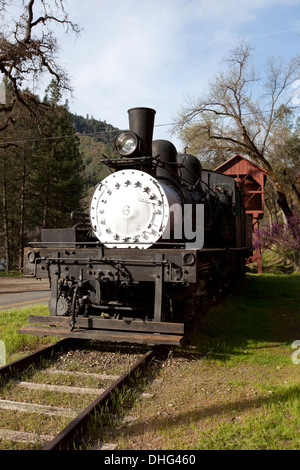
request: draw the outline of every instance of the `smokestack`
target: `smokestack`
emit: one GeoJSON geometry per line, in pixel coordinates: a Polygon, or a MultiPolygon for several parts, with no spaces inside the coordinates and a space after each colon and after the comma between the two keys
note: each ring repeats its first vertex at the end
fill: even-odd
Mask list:
{"type": "Polygon", "coordinates": [[[134,132],[143,140],[145,147],[143,151],[144,156],[152,156],[152,141],[154,124],[154,120],[156,111],[150,108],[137,107],[128,110],[129,118],[129,129],[134,132]]]}

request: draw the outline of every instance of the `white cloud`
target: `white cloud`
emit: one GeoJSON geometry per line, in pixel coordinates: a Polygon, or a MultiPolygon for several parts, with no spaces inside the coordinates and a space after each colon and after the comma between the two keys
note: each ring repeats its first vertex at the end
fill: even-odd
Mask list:
{"type": "MultiPolygon", "coordinates": [[[[75,42],[68,36],[60,38],[62,63],[71,74],[76,101],[71,102],[71,110],[84,115],[88,113],[122,128],[127,126],[127,109],[136,106],[150,106],[157,110],[156,123],[168,123],[180,107],[187,93],[201,91],[220,68],[220,63],[233,45],[233,41],[242,35],[253,35],[263,33],[270,30],[256,31],[256,23],[264,19],[267,26],[272,29],[268,22],[268,17],[276,6],[283,9],[299,6],[300,0],[239,0],[197,0],[112,0],[108,2],[92,0],[81,1],[73,0],[66,5],[71,17],[85,29],[75,42]]],[[[156,131],[162,133],[168,128],[161,128],[156,131]]],[[[288,29],[286,24],[280,19],[284,23],[280,29],[288,29]]]]}

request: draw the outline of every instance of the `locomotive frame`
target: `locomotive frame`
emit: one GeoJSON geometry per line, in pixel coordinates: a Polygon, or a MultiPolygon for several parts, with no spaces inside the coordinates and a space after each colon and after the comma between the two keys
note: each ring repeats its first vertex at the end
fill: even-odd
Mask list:
{"type": "MultiPolygon", "coordinates": [[[[246,261],[252,250],[252,221],[243,208],[243,195],[232,177],[215,172],[200,169],[198,158],[190,155],[178,155],[174,146],[168,141],[152,141],[155,111],[145,108],[134,108],[128,111],[130,130],[121,132],[116,139],[117,158],[103,160],[115,176],[129,169],[138,177],[143,174],[151,176],[151,181],[170,192],[176,200],[196,206],[201,203],[204,208],[204,245],[199,247],[187,244],[183,234],[180,239],[173,236],[176,231],[174,217],[169,219],[169,239],[164,239],[161,231],[154,232],[154,240],[147,244],[146,230],[141,231],[142,236],[134,237],[129,233],[123,238],[119,237],[120,232],[114,235],[114,239],[102,240],[103,227],[98,228],[92,215],[73,212],[71,216],[76,223],[73,227],[65,229],[43,229],[40,242],[30,242],[25,251],[25,275],[36,279],[49,278],[51,290],[49,306],[49,316],[29,316],[29,325],[21,329],[20,333],[42,336],[75,337],[79,338],[132,343],[180,345],[184,337],[184,327],[199,313],[207,298],[244,275],[246,261]],[[138,239],[138,248],[134,247],[138,239]]],[[[144,187],[143,191],[150,199],[150,211],[155,212],[154,202],[162,208],[161,201],[144,187]]],[[[98,199],[96,214],[102,211],[103,202],[98,199]]],[[[107,210],[110,223],[119,226],[111,214],[107,210]]],[[[107,195],[109,185],[101,182],[98,189],[104,187],[107,195]]],[[[149,202],[139,196],[137,205],[149,202]]],[[[110,227],[106,225],[106,233],[111,232],[110,227]]],[[[168,208],[168,202],[165,198],[164,206],[168,208]]],[[[146,209],[141,205],[143,214],[146,209]]]]}

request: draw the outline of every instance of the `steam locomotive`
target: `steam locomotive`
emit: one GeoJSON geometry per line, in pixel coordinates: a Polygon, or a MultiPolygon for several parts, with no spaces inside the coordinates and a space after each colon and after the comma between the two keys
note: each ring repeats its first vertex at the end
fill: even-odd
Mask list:
{"type": "Polygon", "coordinates": [[[51,289],[49,316],[29,316],[29,324],[19,332],[43,336],[74,337],[110,341],[152,344],[181,344],[184,334],[184,326],[199,314],[207,298],[244,275],[245,262],[251,253],[252,239],[251,218],[245,214],[242,192],[232,177],[217,172],[202,169],[199,159],[190,154],[179,154],[173,144],[166,140],[153,140],[155,110],[148,108],[134,108],[129,110],[129,130],[119,132],[114,141],[117,154],[114,158],[103,157],[103,161],[111,173],[96,186],[91,201],[89,214],[74,212],[70,215],[75,224],[69,229],[42,229],[41,241],[30,243],[25,253],[25,275],[39,279],[49,278],[51,289]]]}

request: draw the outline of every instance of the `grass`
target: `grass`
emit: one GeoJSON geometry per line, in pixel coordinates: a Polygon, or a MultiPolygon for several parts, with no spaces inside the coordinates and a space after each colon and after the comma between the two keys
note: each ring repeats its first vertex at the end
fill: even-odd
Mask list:
{"type": "Polygon", "coordinates": [[[36,348],[40,344],[42,348],[45,343],[50,343],[52,339],[46,338],[39,338],[33,335],[24,335],[18,333],[18,329],[28,324],[28,316],[32,314],[41,315],[45,315],[49,314],[48,308],[45,306],[33,306],[16,309],[0,310],[0,341],[4,341],[5,347],[6,363],[11,362],[21,356],[26,354],[32,348],[36,348]]]}
{"type": "MultiPolygon", "coordinates": [[[[267,250],[262,250],[262,265],[263,273],[284,274],[292,274],[294,271],[294,267],[290,261],[282,255],[270,249],[265,249],[267,250]]],[[[252,273],[257,273],[257,263],[253,263],[249,265],[252,273]]]]}
{"type": "MultiPolygon", "coordinates": [[[[197,351],[220,360],[225,360],[229,358],[233,361],[250,359],[253,355],[253,348],[256,349],[255,356],[256,361],[259,355],[259,348],[264,356],[264,346],[274,343],[289,344],[300,335],[299,314],[300,288],[300,276],[296,274],[292,275],[283,275],[265,274],[260,276],[248,274],[247,279],[241,290],[239,287],[223,301],[214,305],[204,317],[200,318],[189,339],[190,343],[197,347],[197,351]],[[247,349],[247,357],[243,353],[247,349]]],[[[268,360],[276,360],[276,355],[268,356],[268,360]]]]}

